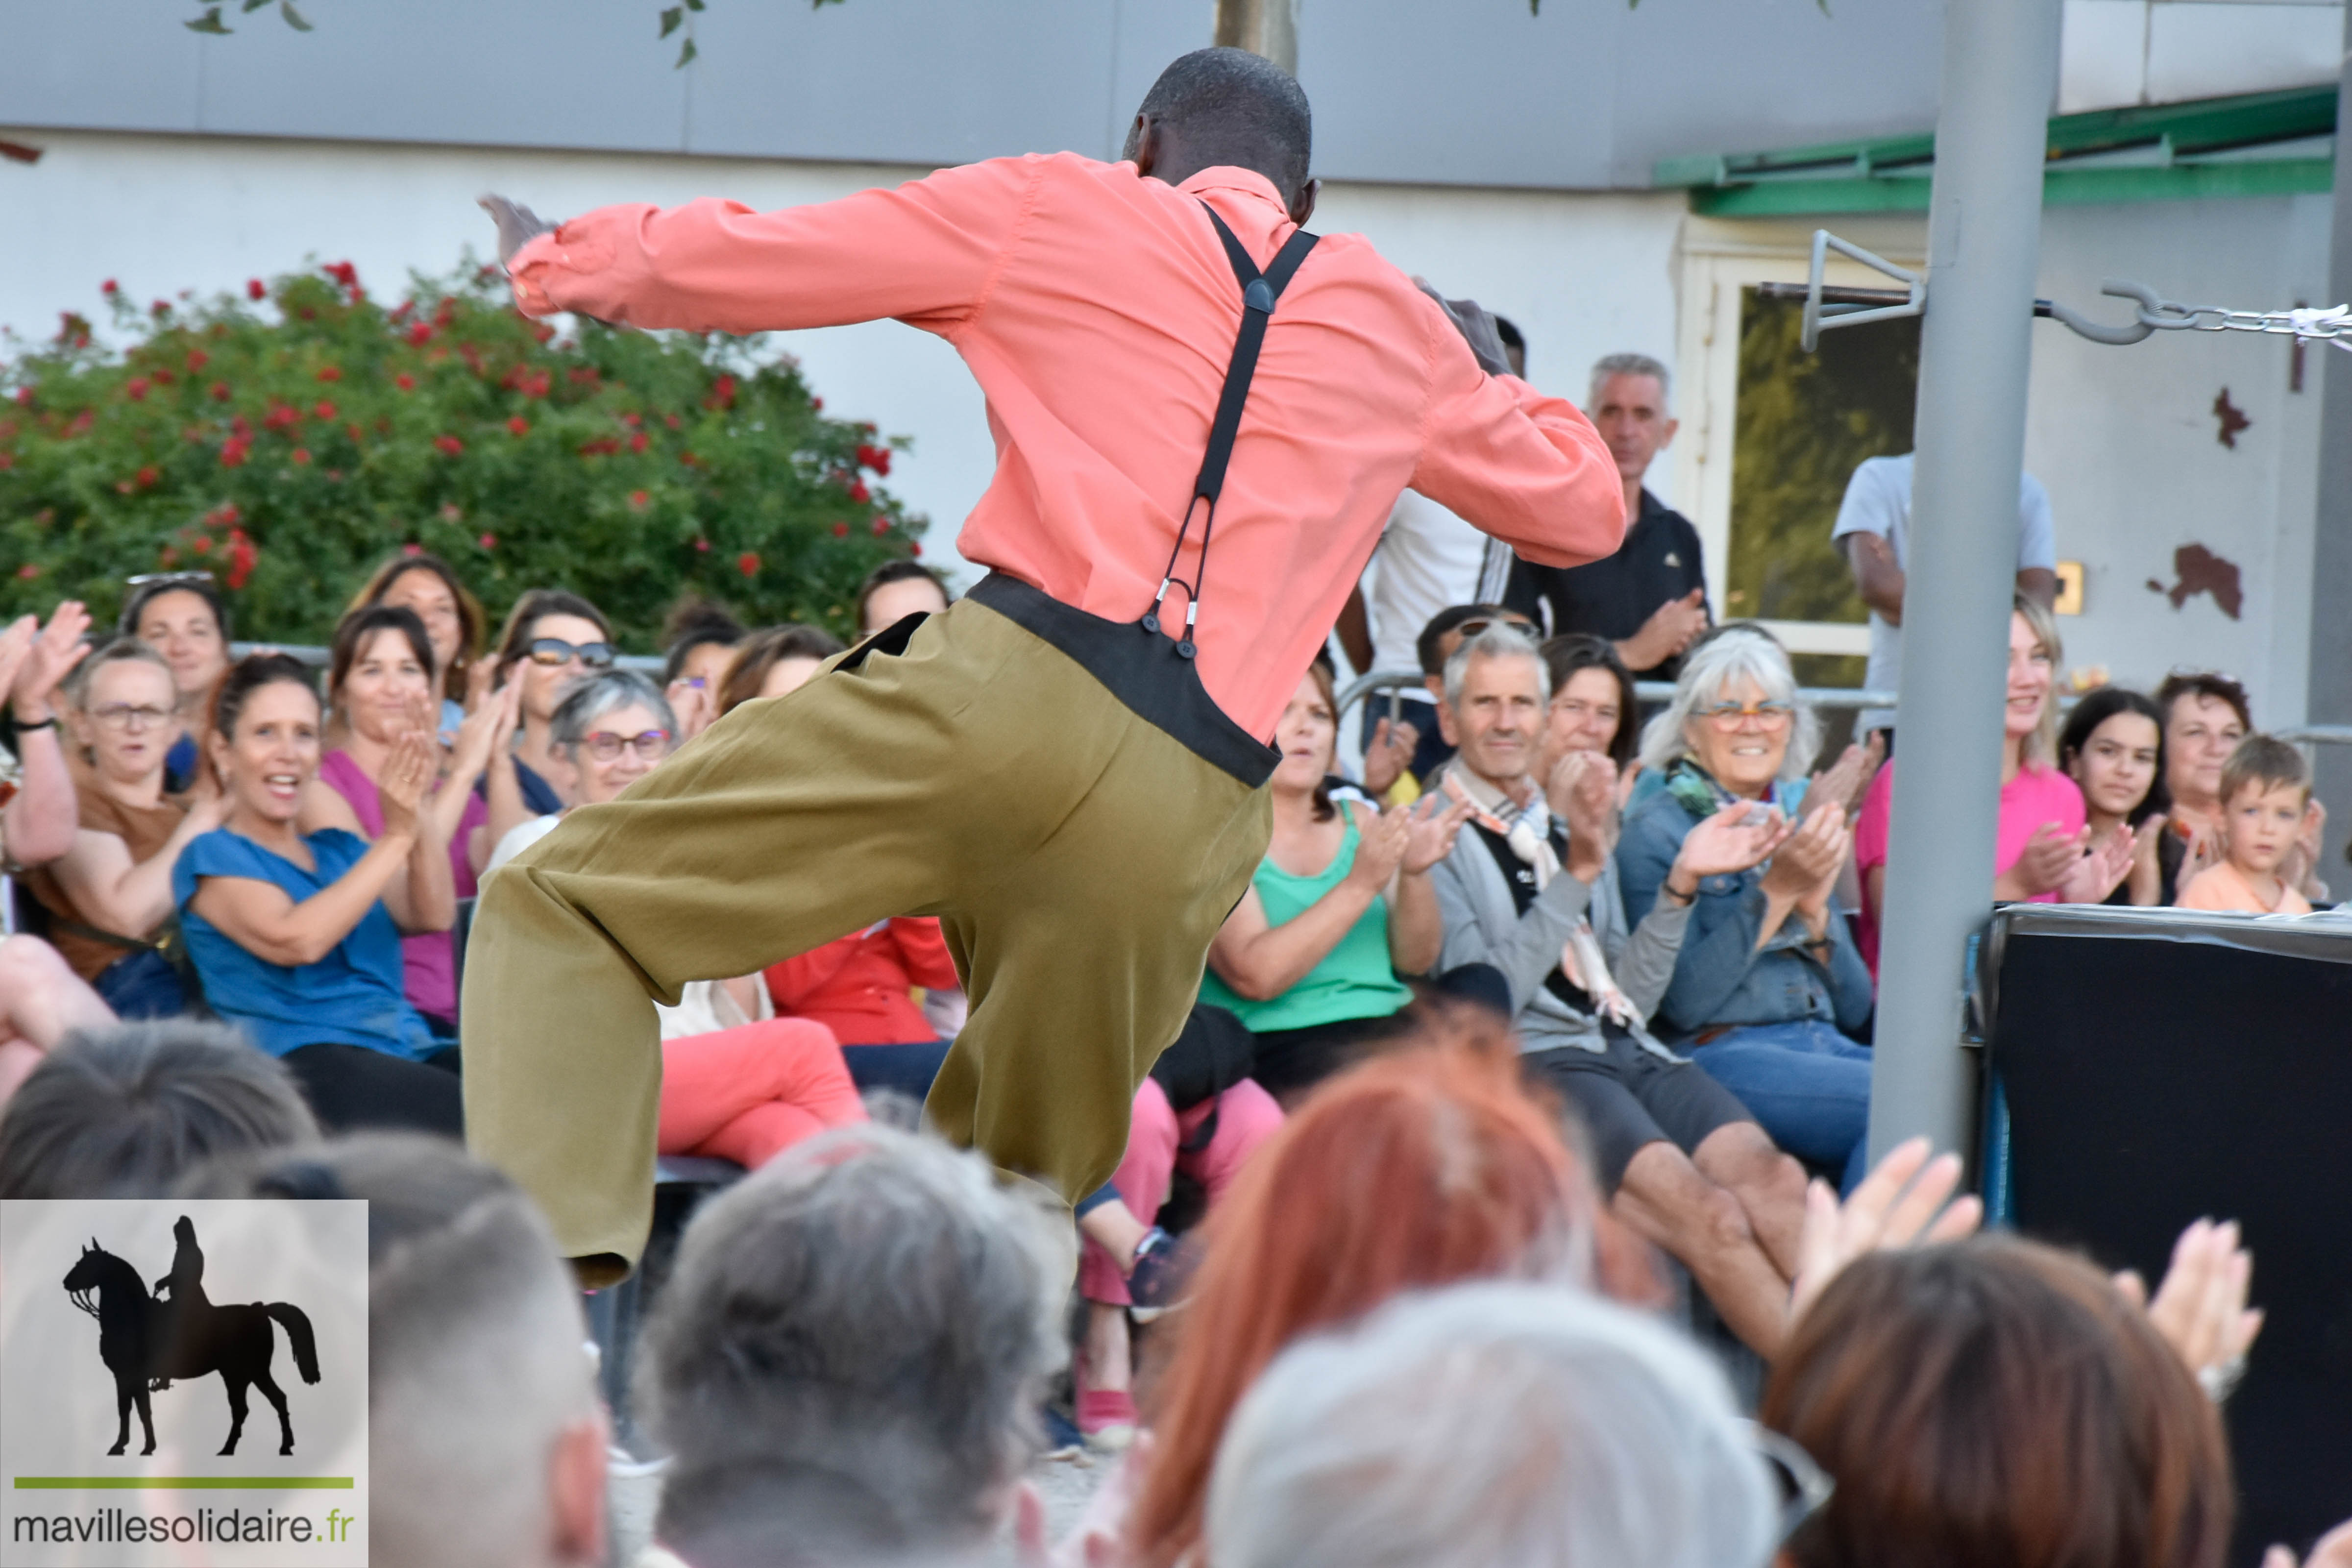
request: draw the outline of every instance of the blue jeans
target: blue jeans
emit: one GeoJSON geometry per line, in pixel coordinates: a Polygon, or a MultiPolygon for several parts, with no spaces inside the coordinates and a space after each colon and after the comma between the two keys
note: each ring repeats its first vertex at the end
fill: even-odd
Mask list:
{"type": "Polygon", "coordinates": [[[1798,1020],[1784,1023],[1738,1026],[1704,1046],[1687,1049],[1689,1057],[1744,1104],[1779,1147],[1812,1163],[1843,1169],[1843,1190],[1848,1193],[1867,1171],[1867,1129],[1873,1051],[1850,1040],[1825,1020],[1798,1020]]]}

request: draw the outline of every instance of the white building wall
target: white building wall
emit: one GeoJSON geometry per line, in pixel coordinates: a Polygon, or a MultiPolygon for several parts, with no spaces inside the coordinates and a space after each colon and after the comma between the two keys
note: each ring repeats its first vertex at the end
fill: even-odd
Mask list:
{"type": "MultiPolygon", "coordinates": [[[[926,173],[911,167],[411,145],[0,130],[0,136],[46,149],[38,164],[0,163],[0,322],[30,338],[48,335],[63,310],[100,314],[99,282],[113,277],[131,299],[241,289],[245,281],[320,260],[352,260],[365,284],[383,294],[408,272],[448,273],[467,247],[485,255],[495,237],[473,200],[482,191],[504,192],[553,217],[616,201],[677,202],[719,194],[763,208],[822,200],[926,173]]],[[[1683,205],[1680,194],[1580,194],[1435,187],[1327,185],[1315,227],[1363,231],[1401,266],[1514,318],[1529,338],[1535,380],[1569,396],[1580,396],[1582,371],[1599,354],[1629,348],[1670,356],[1675,309],[1668,258],[1683,205]]],[[[962,518],[987,485],[995,462],[981,395],[952,350],[938,339],[894,322],[779,334],[834,416],[873,421],[884,434],[911,436],[913,449],[894,464],[888,488],[932,521],[926,556],[968,576],[950,547],[962,518]]]]}

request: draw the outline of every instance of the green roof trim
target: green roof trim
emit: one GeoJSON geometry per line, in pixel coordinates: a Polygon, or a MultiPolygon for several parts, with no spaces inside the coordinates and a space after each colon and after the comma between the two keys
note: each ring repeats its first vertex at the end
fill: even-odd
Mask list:
{"type": "MultiPolygon", "coordinates": [[[[2324,86],[2154,106],[2137,106],[2054,117],[2049,121],[2045,205],[2271,195],[2329,191],[2333,184],[2333,156],[2306,153],[2265,159],[2247,153],[2268,145],[2331,137],[2336,128],[2337,89],[2324,86]],[[2101,166],[2069,167],[2075,160],[2097,160],[2101,166]]],[[[1694,212],[1724,216],[1927,210],[1933,169],[1933,134],[1913,134],[1754,153],[1688,155],[1661,160],[1654,167],[1654,186],[1689,189],[1694,212]]]]}

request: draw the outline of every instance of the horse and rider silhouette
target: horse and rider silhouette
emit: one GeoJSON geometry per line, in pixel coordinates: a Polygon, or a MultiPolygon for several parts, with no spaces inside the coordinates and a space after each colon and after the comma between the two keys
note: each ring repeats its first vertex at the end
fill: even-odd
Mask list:
{"type": "Polygon", "coordinates": [[[100,1357],[114,1378],[120,1427],[110,1456],[124,1455],[129,1439],[129,1414],[135,1405],[145,1439],[142,1456],[153,1454],[156,1445],[150,1406],[150,1393],[216,1372],[223,1377],[233,1421],[221,1456],[234,1455],[247,1415],[247,1388],[256,1385],[277,1412],[281,1430],[280,1456],[295,1452],[287,1398],[269,1373],[273,1351],[272,1319],[285,1329],[303,1383],[317,1384],[320,1375],[312,1328],[303,1310],[287,1302],[214,1305],[203,1289],[205,1260],[192,1221],[184,1215],[173,1226],[177,1246],[171,1272],[158,1279],[152,1298],[138,1269],[91,1240],[62,1283],[76,1307],[99,1320],[100,1357]]]}

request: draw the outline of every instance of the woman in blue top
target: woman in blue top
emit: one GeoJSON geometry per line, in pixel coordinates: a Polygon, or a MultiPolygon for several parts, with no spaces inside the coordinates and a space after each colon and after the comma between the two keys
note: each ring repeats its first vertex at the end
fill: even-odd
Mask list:
{"type": "MultiPolygon", "coordinates": [[[[1832,889],[1851,845],[1844,800],[1853,780],[1826,776],[1810,812],[1801,778],[1819,741],[1815,717],[1797,701],[1792,667],[1779,644],[1758,636],[1719,636],[1688,655],[1671,704],[1645,729],[1641,763],[1660,773],[1664,785],[1630,813],[1615,854],[1628,921],[1647,915],[1691,827],[1736,800],[1800,823],[1768,861],[1748,872],[1701,879],[1675,970],[1653,1026],[1741,1100],[1781,1149],[1843,1173],[1848,1187],[1865,1172],[1871,1052],[1853,1037],[1869,1025],[1874,1005],[1872,982],[1832,889]]],[[[1859,758],[1832,774],[1853,773],[1859,758]]]]}
{"type": "MultiPolygon", "coordinates": [[[[1399,1016],[1415,998],[1398,975],[1426,973],[1439,959],[1444,928],[1426,872],[1447,854],[1470,808],[1434,797],[1381,814],[1355,802],[1335,805],[1328,794],[1337,741],[1337,710],[1328,670],[1318,661],[1300,681],[1277,726],[1275,741],[1283,756],[1270,780],[1273,826],[1269,848],[1248,889],[1211,947],[1201,1000],[1234,1011],[1258,1038],[1255,1078],[1278,1097],[1293,1096],[1344,1066],[1368,1046],[1402,1029],[1399,1016]]],[[[1490,981],[1484,990],[1471,975],[1443,976],[1440,988],[1496,1001],[1507,994],[1498,973],[1475,964],[1490,981]]]]}
{"type": "Polygon", "coordinates": [[[396,741],[377,781],[385,828],[373,844],[335,827],[303,835],[295,826],[304,793],[320,763],[320,704],[304,666],[283,655],[253,655],[232,668],[224,680],[206,751],[229,805],[225,825],[191,841],[174,867],[173,888],[187,946],[212,1008],[292,1070],[327,1128],[401,1127],[462,1136],[462,1098],[454,1049],[439,1051],[423,1017],[404,998],[401,932],[448,929],[456,914],[448,851],[418,807],[437,770],[437,748],[430,731],[414,731],[396,741]]]}

